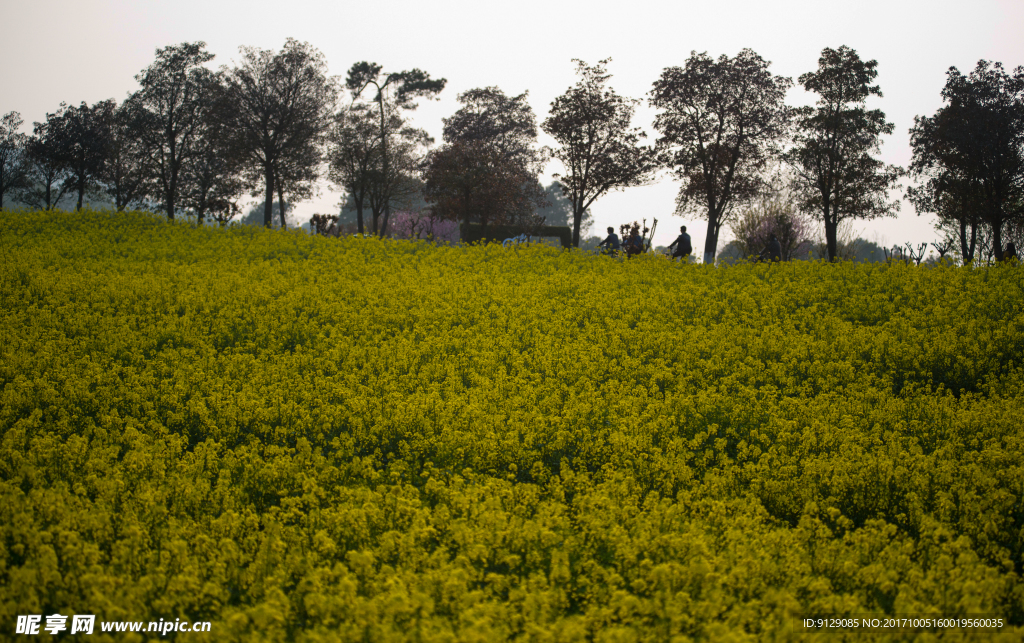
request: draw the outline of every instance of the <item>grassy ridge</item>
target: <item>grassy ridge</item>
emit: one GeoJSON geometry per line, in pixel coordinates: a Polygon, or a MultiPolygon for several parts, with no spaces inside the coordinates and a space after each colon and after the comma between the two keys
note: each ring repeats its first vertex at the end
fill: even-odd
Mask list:
{"type": "Polygon", "coordinates": [[[423,243],[323,238],[253,229],[193,229],[138,215],[3,213],[0,222],[5,259],[0,295],[0,625],[12,628],[17,614],[96,614],[100,620],[208,619],[218,640],[620,641],[837,639],[800,632],[799,616],[887,614],[1000,615],[1012,623],[1000,636],[1018,641],[1024,622],[1024,450],[1020,418],[1024,417],[1024,271],[1011,266],[977,269],[808,263],[707,268],[647,257],[625,262],[552,249],[436,248],[423,243]]]}

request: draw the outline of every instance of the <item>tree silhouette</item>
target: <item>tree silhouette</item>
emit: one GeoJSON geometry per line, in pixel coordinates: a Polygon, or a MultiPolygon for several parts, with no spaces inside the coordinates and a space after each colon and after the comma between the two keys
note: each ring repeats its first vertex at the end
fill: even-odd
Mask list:
{"type": "Polygon", "coordinates": [[[204,42],[194,42],[157,49],[155,62],[135,77],[141,87],[134,99],[142,109],[142,127],[138,130],[148,158],[146,166],[150,171],[168,219],[173,220],[179,196],[182,166],[194,151],[201,135],[201,110],[210,97],[210,90],[214,81],[212,72],[202,66],[214,58],[213,54],[206,51],[204,42]]]}
{"type": "Polygon", "coordinates": [[[892,133],[893,128],[881,110],[866,110],[865,101],[869,95],[882,96],[879,86],[870,84],[877,75],[877,61],[862,61],[854,50],[842,45],[838,50],[823,48],[817,71],[800,75],[799,82],[804,88],[819,95],[816,107],[801,107],[796,110],[795,146],[785,155],[795,172],[793,185],[801,199],[801,208],[824,222],[828,260],[837,259],[837,227],[845,219],[871,219],[895,215],[899,208],[898,201],[888,201],[888,192],[895,186],[902,172],[898,167],[886,165],[872,155],[879,153],[880,135],[892,133]]]}
{"type": "Polygon", "coordinates": [[[264,185],[264,226],[271,227],[275,192],[279,196],[281,225],[285,225],[285,186],[296,196],[304,196],[303,185],[311,180],[322,159],[322,147],[333,118],[338,92],[337,81],[326,76],[327,64],[321,53],[307,43],[301,43],[289,38],[280,52],[241,47],[242,60],[235,68],[224,70],[223,97],[218,112],[236,153],[250,164],[249,185],[255,196],[258,184],[264,185]],[[275,183],[280,178],[281,190],[275,183]]]}
{"type": "Polygon", "coordinates": [[[536,211],[545,204],[544,193],[537,176],[542,169],[545,153],[536,148],[537,129],[536,120],[524,94],[509,99],[497,86],[470,90],[459,95],[458,100],[463,106],[444,122],[444,146],[430,155],[427,162],[425,195],[440,216],[467,223],[475,218],[482,224],[520,225],[530,228],[541,224],[536,211]]]}
{"type": "Polygon", "coordinates": [[[60,128],[65,142],[63,149],[64,160],[70,174],[69,179],[70,188],[77,196],[76,210],[82,210],[85,193],[99,190],[99,182],[106,159],[109,120],[106,116],[109,106],[102,102],[90,107],[84,102],[78,107],[67,107],[52,124],[60,128]]]}
{"type": "Polygon", "coordinates": [[[919,211],[935,212],[958,232],[965,262],[973,257],[978,222],[988,226],[990,240],[987,244],[997,259],[1003,259],[1003,228],[1024,218],[1024,67],[1017,67],[1011,75],[999,64],[981,60],[969,76],[964,76],[954,67],[949,68],[942,96],[946,104],[931,117],[916,117],[911,133],[911,144],[914,151],[910,172],[926,181],[923,186],[910,190],[909,194],[919,211]],[[971,234],[970,243],[967,238],[968,228],[971,234]]]}
{"type": "Polygon", "coordinates": [[[384,208],[383,219],[379,233],[382,237],[387,233],[391,196],[389,186],[392,173],[390,166],[393,162],[389,154],[386,121],[386,93],[389,88],[394,91],[394,106],[400,109],[412,110],[416,108],[415,97],[434,97],[444,89],[446,79],[431,79],[426,72],[416,69],[383,75],[380,64],[364,62],[357,63],[349,70],[346,85],[355,100],[371,84],[378,90],[373,100],[378,103],[380,143],[380,150],[384,192],[378,196],[384,208]]]}
{"type": "Polygon", "coordinates": [[[643,185],[651,181],[658,164],[654,149],[638,145],[645,134],[638,128],[630,127],[637,100],[624,98],[605,86],[610,76],[606,70],[610,57],[591,67],[581,60],[574,60],[580,80],[552,102],[550,114],[541,127],[560,144],[552,153],[565,166],[565,175],[557,176],[573,208],[573,247],[579,247],[582,221],[585,212],[597,198],[614,189],[643,185]]]}
{"type": "Polygon", "coordinates": [[[119,211],[145,203],[148,197],[157,192],[154,179],[155,173],[148,164],[150,160],[142,140],[142,131],[147,121],[147,115],[136,97],[130,97],[118,106],[111,100],[100,103],[101,117],[106,120],[105,161],[100,178],[106,188],[107,195],[113,199],[115,208],[119,211]]]}
{"type": "Polygon", "coordinates": [[[11,111],[0,119],[0,209],[2,209],[6,195],[25,187],[28,170],[28,165],[25,157],[26,147],[28,137],[18,131],[23,122],[18,112],[11,111]]]}
{"type": "Polygon", "coordinates": [[[34,208],[49,210],[53,208],[71,188],[71,173],[68,164],[68,143],[65,128],[61,127],[60,121],[66,105],[62,103],[57,113],[47,114],[46,121],[34,123],[33,134],[28,140],[26,146],[26,156],[29,162],[28,186],[21,194],[21,200],[34,208]]]}
{"type": "Polygon", "coordinates": [[[677,200],[677,213],[700,212],[709,222],[704,250],[704,263],[714,263],[720,230],[738,205],[755,197],[765,187],[761,176],[766,166],[779,152],[779,144],[787,131],[791,110],[784,103],[785,93],[792,84],[791,79],[770,75],[768,62],[748,48],[733,58],[722,55],[716,61],[705,53],[693,52],[683,67],[666,67],[650,93],[650,104],[662,111],[655,118],[655,128],[663,135],[657,142],[681,184],[677,200]]]}

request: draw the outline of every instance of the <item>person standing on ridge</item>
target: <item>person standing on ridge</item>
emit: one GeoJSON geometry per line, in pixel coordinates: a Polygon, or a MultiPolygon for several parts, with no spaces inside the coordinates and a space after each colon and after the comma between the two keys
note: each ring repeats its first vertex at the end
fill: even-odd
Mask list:
{"type": "Polygon", "coordinates": [[[690,236],[686,232],[686,226],[680,227],[681,233],[668,247],[671,252],[675,248],[672,254],[672,259],[684,257],[693,253],[690,236]]]}

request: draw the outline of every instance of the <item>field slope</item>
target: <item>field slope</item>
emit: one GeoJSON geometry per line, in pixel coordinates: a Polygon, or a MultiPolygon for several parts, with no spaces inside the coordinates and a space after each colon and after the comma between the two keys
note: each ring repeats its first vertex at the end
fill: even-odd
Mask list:
{"type": "MultiPolygon", "coordinates": [[[[98,619],[212,621],[212,639],[227,641],[513,641],[864,640],[860,632],[804,632],[801,617],[999,616],[1008,624],[998,633],[959,629],[886,631],[873,640],[1019,640],[1024,630],[1024,268],[968,268],[802,263],[711,268],[646,257],[626,262],[549,248],[434,247],[425,243],[321,238],[249,228],[195,229],[140,214],[3,212],[0,220],[0,632],[13,633],[18,614],[95,614],[98,619]]],[[[142,640],[97,632],[88,640],[142,640]]]]}

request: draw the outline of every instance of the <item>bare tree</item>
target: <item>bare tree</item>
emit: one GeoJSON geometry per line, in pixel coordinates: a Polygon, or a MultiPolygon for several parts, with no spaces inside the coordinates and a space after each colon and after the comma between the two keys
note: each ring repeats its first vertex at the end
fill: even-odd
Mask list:
{"type": "Polygon", "coordinates": [[[667,67],[656,82],[650,95],[650,104],[662,111],[655,118],[655,127],[662,135],[658,142],[681,185],[677,200],[677,213],[700,212],[708,221],[704,253],[704,263],[714,263],[720,229],[734,212],[735,207],[757,196],[764,188],[763,173],[766,165],[779,155],[781,142],[787,131],[791,110],[784,103],[785,93],[792,85],[791,79],[773,75],[767,70],[770,64],[750,49],[744,49],[732,58],[722,55],[716,61],[705,53],[692,52],[684,67],[667,67]]]}
{"type": "Polygon", "coordinates": [[[579,247],[581,224],[585,212],[597,198],[612,190],[649,183],[658,165],[656,154],[652,148],[640,146],[639,141],[646,136],[640,129],[630,127],[637,100],[624,98],[605,86],[610,76],[606,70],[610,57],[591,67],[581,60],[575,60],[579,82],[553,101],[549,115],[541,127],[560,144],[552,155],[564,165],[566,173],[558,178],[573,207],[573,247],[579,247]]]}

